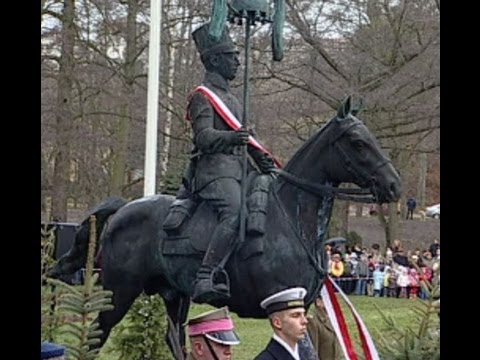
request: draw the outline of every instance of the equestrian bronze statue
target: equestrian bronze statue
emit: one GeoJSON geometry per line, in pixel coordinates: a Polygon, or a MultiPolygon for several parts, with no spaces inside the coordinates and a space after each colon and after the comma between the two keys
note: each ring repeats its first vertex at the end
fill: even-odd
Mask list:
{"type": "MultiPolygon", "coordinates": [[[[208,302],[215,307],[227,306],[241,317],[265,318],[266,314],[259,306],[261,300],[274,293],[290,287],[301,286],[308,290],[305,302],[308,306],[313,302],[323,283],[327,271],[321,265],[325,239],[335,197],[353,197],[359,192],[363,202],[368,200],[365,193],[370,193],[370,201],[381,203],[399,201],[401,185],[400,177],[389,159],[384,153],[371,133],[357,117],[351,107],[351,101],[349,97],[339,107],[337,114],[300,147],[282,170],[275,170],[279,177],[271,181],[267,194],[265,234],[253,233],[234,251],[225,265],[229,277],[230,297],[208,302]],[[338,186],[342,183],[353,183],[362,189],[343,189],[338,186]]],[[[184,334],[181,326],[186,320],[197,274],[209,245],[210,236],[218,225],[217,215],[208,202],[201,202],[192,216],[184,221],[176,236],[167,235],[160,221],[166,217],[175,198],[167,195],[154,195],[129,202],[117,211],[109,217],[101,234],[103,286],[113,292],[114,310],[99,314],[98,320],[103,331],[101,346],[107,338],[111,330],[123,317],[137,297],[144,291],[148,294],[160,294],[165,302],[168,314],[183,342],[184,334]]],[[[52,274],[58,276],[64,268],[74,272],[86,258],[86,253],[74,249],[60,260],[52,274]],[[74,260],[69,254],[74,254],[82,260],[75,259],[76,267],[67,265],[74,260]]],[[[88,231],[80,229],[73,248],[80,248],[87,240],[88,231]]],[[[108,201],[91,213],[101,212],[104,206],[112,206],[108,201]]],[[[88,227],[88,222],[83,222],[82,227],[88,227]]]]}

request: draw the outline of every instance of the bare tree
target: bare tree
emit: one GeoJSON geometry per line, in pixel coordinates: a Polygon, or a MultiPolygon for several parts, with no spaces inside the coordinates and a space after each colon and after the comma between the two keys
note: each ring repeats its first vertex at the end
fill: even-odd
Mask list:
{"type": "Polygon", "coordinates": [[[67,221],[68,184],[69,180],[70,148],[69,144],[71,138],[70,127],[69,125],[72,118],[72,76],[74,69],[74,56],[75,34],[74,22],[75,6],[75,0],[65,0],[63,3],[63,10],[61,14],[54,15],[61,21],[62,26],[61,35],[62,33],[61,51],[59,59],[59,67],[57,93],[57,100],[55,116],[56,120],[55,137],[55,142],[54,167],[52,181],[52,188],[55,190],[52,195],[52,206],[51,215],[53,219],[58,220],[67,221]]]}
{"type": "MultiPolygon", "coordinates": [[[[324,104],[328,112],[332,112],[343,97],[349,93],[364,99],[365,106],[361,117],[381,141],[383,147],[390,151],[391,158],[404,177],[404,183],[410,187],[414,177],[418,176],[418,169],[409,165],[413,153],[434,151],[438,146],[436,134],[439,130],[439,12],[434,1],[390,1],[386,0],[326,1],[287,1],[289,26],[292,32],[288,42],[289,49],[285,60],[281,67],[275,67],[264,60],[264,80],[282,82],[290,95],[296,89],[324,104]]],[[[290,127],[302,130],[298,133],[301,137],[309,133],[308,127],[317,128],[322,116],[306,116],[300,113],[295,122],[288,120],[290,127]]],[[[387,237],[391,234],[398,234],[397,204],[392,204],[389,216],[384,223],[387,237]]],[[[315,108],[323,110],[317,103],[315,108]]]]}
{"type": "MultiPolygon", "coordinates": [[[[404,178],[406,189],[421,192],[420,183],[426,183],[426,200],[438,198],[439,120],[439,2],[431,0],[404,1],[370,0],[299,0],[287,2],[289,6],[285,35],[285,57],[281,63],[272,63],[270,28],[265,26],[255,28],[252,36],[251,121],[263,143],[285,163],[296,149],[334,114],[339,101],[348,93],[364,98],[365,107],[360,116],[380,140],[404,178]],[[426,180],[419,179],[418,154],[427,154],[426,180]]],[[[42,5],[42,207],[48,211],[51,198],[55,216],[66,219],[67,202],[81,209],[92,205],[110,193],[134,198],[142,195],[146,102],[146,82],[149,23],[149,2],[145,0],[43,0],[42,5]]],[[[201,23],[208,21],[211,11],[211,2],[207,0],[167,0],[163,4],[162,45],[159,110],[159,192],[176,192],[190,152],[190,124],[185,120],[186,100],[192,88],[200,83],[203,69],[190,34],[201,23]]],[[[244,39],[242,27],[231,26],[232,34],[241,50],[244,39]]],[[[231,85],[241,100],[242,80],[240,75],[231,85]]]]}

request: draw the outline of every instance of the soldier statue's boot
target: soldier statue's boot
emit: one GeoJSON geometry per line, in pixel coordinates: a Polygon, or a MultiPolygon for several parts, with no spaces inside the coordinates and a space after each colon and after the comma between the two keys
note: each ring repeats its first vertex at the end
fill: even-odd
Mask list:
{"type": "Polygon", "coordinates": [[[254,181],[252,189],[247,200],[248,211],[247,224],[247,233],[252,236],[260,236],[265,234],[266,230],[266,215],[268,203],[268,194],[270,185],[273,178],[268,175],[259,175],[254,181]]]}
{"type": "Polygon", "coordinates": [[[228,276],[224,270],[219,268],[210,267],[202,265],[202,266],[197,274],[197,278],[195,284],[194,292],[192,297],[192,301],[199,304],[206,303],[216,300],[228,299],[230,296],[228,280],[228,276]],[[223,278],[221,282],[219,277],[223,278]]]}
{"type": "Polygon", "coordinates": [[[206,254],[203,261],[202,265],[197,273],[192,300],[196,303],[207,303],[213,300],[219,300],[230,298],[229,280],[228,275],[225,270],[217,267],[227,253],[232,240],[237,234],[239,230],[223,225],[219,225],[214,232],[206,254]]]}

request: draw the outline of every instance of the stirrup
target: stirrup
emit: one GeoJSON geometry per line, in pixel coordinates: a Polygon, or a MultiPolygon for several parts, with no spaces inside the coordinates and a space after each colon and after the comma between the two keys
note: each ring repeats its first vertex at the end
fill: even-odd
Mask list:
{"type": "Polygon", "coordinates": [[[200,271],[195,282],[194,292],[192,296],[192,301],[196,303],[207,303],[216,300],[225,300],[230,298],[230,291],[229,278],[227,272],[223,269],[219,267],[214,267],[208,274],[207,270],[200,271]]]}

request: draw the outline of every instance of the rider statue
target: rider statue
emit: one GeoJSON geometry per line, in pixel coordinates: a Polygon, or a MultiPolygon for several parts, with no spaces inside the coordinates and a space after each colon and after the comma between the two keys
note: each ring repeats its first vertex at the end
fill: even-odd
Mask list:
{"type": "MultiPolygon", "coordinates": [[[[255,219],[250,216],[255,213],[256,219],[265,215],[266,203],[268,188],[271,178],[269,174],[275,166],[274,159],[263,147],[253,146],[252,142],[259,144],[253,137],[250,131],[242,127],[235,130],[226,113],[230,112],[240,123],[242,118],[242,107],[238,99],[232,94],[229,82],[235,78],[240,63],[238,57],[239,53],[230,37],[226,25],[219,41],[213,42],[207,33],[209,24],[205,24],[192,33],[193,38],[206,72],[201,86],[195,89],[189,98],[186,117],[191,123],[193,130],[193,154],[187,171],[187,175],[167,218],[164,224],[164,229],[175,209],[182,213],[182,200],[188,198],[207,202],[217,215],[217,225],[211,236],[210,242],[195,281],[193,297],[193,302],[202,303],[229,297],[228,282],[214,283],[212,274],[232,247],[239,230],[241,203],[242,157],[242,147],[247,145],[249,158],[247,172],[259,170],[263,175],[259,175],[249,191],[257,193],[260,204],[249,206],[249,214],[247,230],[255,232],[255,219]]],[[[260,234],[265,231],[261,227],[257,230],[260,234]]]]}

